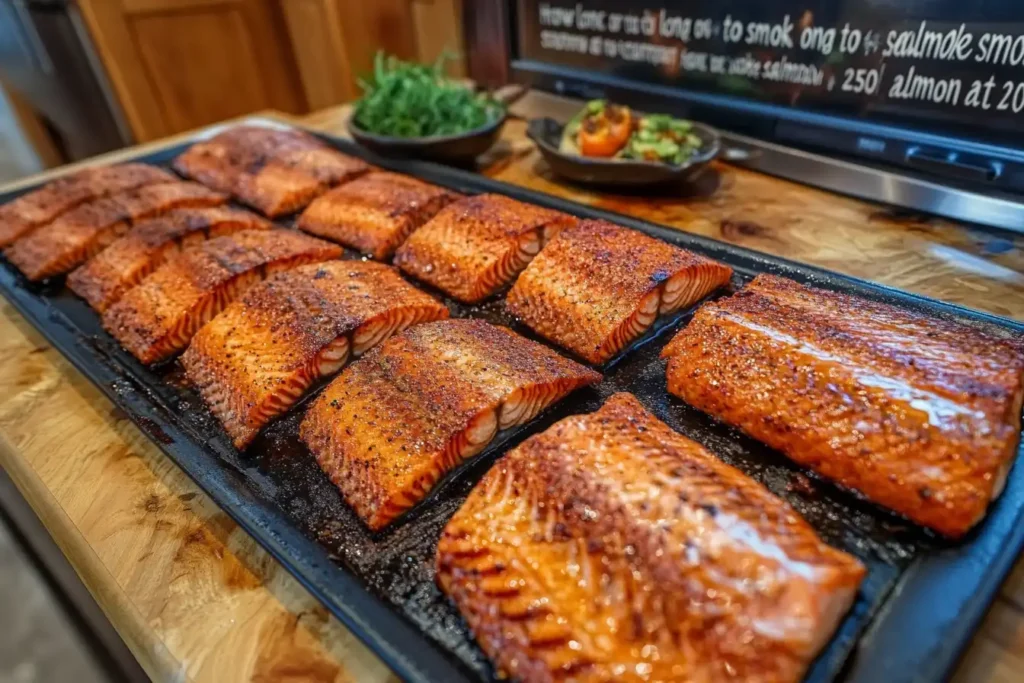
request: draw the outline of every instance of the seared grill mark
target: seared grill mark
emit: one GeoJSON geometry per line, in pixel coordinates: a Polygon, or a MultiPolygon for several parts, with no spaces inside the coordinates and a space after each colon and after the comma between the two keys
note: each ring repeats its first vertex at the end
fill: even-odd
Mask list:
{"type": "Polygon", "coordinates": [[[252,288],[200,330],[181,359],[187,374],[239,449],[245,448],[267,422],[286,411],[317,379],[337,373],[352,355],[356,357],[394,333],[421,322],[448,318],[447,307],[405,282],[392,268],[372,262],[338,261],[299,267],[273,276],[252,288]]]}
{"type": "Polygon", "coordinates": [[[147,185],[174,181],[174,176],[158,168],[143,164],[129,163],[119,165],[87,168],[52,181],[37,190],[24,194],[0,207],[0,247],[5,247],[36,228],[52,221],[68,211],[86,202],[147,185]]]}
{"type": "Polygon", "coordinates": [[[1024,383],[1024,342],[996,337],[978,329],[846,295],[808,288],[782,278],[762,275],[733,297],[705,306],[662,352],[668,359],[668,389],[691,404],[739,428],[808,467],[921,524],[953,537],[961,536],[983,516],[991,500],[998,495],[1017,448],[1024,383]]]}
{"type": "Polygon", "coordinates": [[[127,291],[139,283],[143,278],[176,254],[205,240],[244,230],[270,229],[272,224],[250,212],[221,207],[174,210],[161,217],[138,223],[127,233],[69,275],[67,282],[70,288],[102,314],[127,291]]]}
{"type": "Polygon", "coordinates": [[[595,413],[567,418],[512,450],[489,471],[446,527],[437,548],[436,573],[438,583],[457,605],[481,646],[505,676],[523,681],[798,681],[851,604],[865,572],[858,560],[821,542],[806,521],[761,486],[653,417],[631,394],[615,394],[595,413]]]}
{"type": "Polygon", "coordinates": [[[481,301],[508,284],[528,265],[548,240],[577,221],[572,217],[559,212],[519,202],[500,195],[486,194],[462,199],[447,206],[410,237],[398,250],[394,261],[403,271],[446,292],[456,298],[469,303],[481,301]]]}
{"type": "Polygon", "coordinates": [[[564,358],[545,347],[478,320],[452,320],[418,325],[394,336],[345,369],[308,409],[299,432],[322,468],[369,527],[379,530],[420,500],[453,466],[483,450],[501,428],[522,424],[575,389],[599,380],[600,375],[564,358]]]}
{"type": "Polygon", "coordinates": [[[520,275],[507,298],[508,308],[526,324],[543,336],[593,363],[604,363],[651,327],[659,314],[667,314],[690,306],[728,282],[732,272],[729,267],[634,231],[602,221],[583,221],[578,226],[566,229],[549,244],[520,275]]]}
{"type": "Polygon", "coordinates": [[[334,259],[341,255],[341,248],[291,230],[256,230],[242,232],[209,240],[190,249],[158,268],[104,313],[103,325],[124,347],[143,363],[152,363],[166,358],[183,349],[199,329],[252,285],[272,273],[301,265],[334,259]]]}
{"type": "Polygon", "coordinates": [[[295,130],[282,130],[253,126],[236,126],[206,141],[196,143],[174,161],[174,168],[179,172],[204,184],[229,194],[268,216],[276,217],[297,211],[328,189],[358,177],[369,170],[369,165],[358,159],[338,152],[309,134],[295,130]]]}
{"type": "Polygon", "coordinates": [[[84,204],[18,240],[5,251],[5,255],[31,280],[40,280],[67,272],[82,264],[129,230],[135,222],[160,215],[177,208],[217,206],[226,202],[228,197],[196,183],[178,181],[150,185],[116,194],[84,204]]]}
{"type": "Polygon", "coordinates": [[[372,172],[352,182],[332,190],[310,204],[297,222],[300,229],[358,250],[379,260],[388,259],[407,237],[446,205],[458,198],[458,194],[405,175],[386,172],[372,172]]]}

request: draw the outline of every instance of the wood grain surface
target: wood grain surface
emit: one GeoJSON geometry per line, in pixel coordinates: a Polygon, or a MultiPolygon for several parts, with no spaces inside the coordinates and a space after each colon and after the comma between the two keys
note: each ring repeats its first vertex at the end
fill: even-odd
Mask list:
{"type": "MultiPolygon", "coordinates": [[[[5,303],[0,308],[0,463],[10,474],[150,675],[156,680],[233,681],[392,681],[394,676],[221,511],[138,430],[5,303]]],[[[524,136],[524,123],[511,120],[499,145],[489,154],[484,172],[493,177],[901,288],[1024,320],[1024,239],[969,229],[945,221],[898,215],[886,209],[726,166],[718,166],[706,189],[684,198],[603,196],[556,182],[524,136]]],[[[1024,564],[1019,564],[1003,588],[953,680],[1009,683],[1024,680],[1024,564]]],[[[344,131],[345,107],[312,114],[307,124],[333,132],[344,131]]]]}

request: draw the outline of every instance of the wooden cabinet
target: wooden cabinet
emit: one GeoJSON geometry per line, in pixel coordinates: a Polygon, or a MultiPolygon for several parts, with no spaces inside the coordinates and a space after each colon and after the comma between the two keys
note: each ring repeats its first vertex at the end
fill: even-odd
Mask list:
{"type": "Polygon", "coordinates": [[[242,114],[272,108],[297,114],[309,110],[295,63],[279,0],[79,0],[83,15],[136,139],[145,141],[242,114]]]}
{"type": "Polygon", "coordinates": [[[462,35],[462,0],[288,0],[282,4],[306,96],[311,109],[319,109],[359,97],[358,78],[371,71],[375,54],[380,49],[406,59],[431,62],[446,50],[457,57],[449,66],[449,74],[456,76],[465,75],[464,45],[462,35]]]}

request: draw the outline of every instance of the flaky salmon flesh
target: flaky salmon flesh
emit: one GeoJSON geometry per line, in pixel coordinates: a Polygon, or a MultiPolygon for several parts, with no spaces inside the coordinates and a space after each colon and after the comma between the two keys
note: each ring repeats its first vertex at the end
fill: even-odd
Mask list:
{"type": "Polygon", "coordinates": [[[826,545],[794,510],[757,483],[655,418],[631,394],[614,394],[597,412],[566,418],[512,450],[489,470],[442,532],[436,555],[436,580],[462,613],[479,644],[506,677],[525,683],[639,681],[702,683],[796,683],[851,606],[866,570],[854,557],[826,545]]]}
{"type": "Polygon", "coordinates": [[[951,537],[960,537],[983,517],[990,502],[999,494],[1018,448],[1024,376],[1024,340],[1005,338],[979,328],[848,295],[811,288],[783,278],[761,275],[735,296],[704,306],[665,349],[669,391],[692,405],[740,429],[815,471],[918,523],[951,537]]]}
{"type": "Polygon", "coordinates": [[[339,247],[293,230],[276,229],[245,231],[211,239],[183,252],[158,268],[107,310],[102,317],[103,327],[142,363],[152,363],[166,359],[185,348],[198,330],[253,285],[273,273],[309,263],[316,263],[337,258],[343,253],[339,247]]]}
{"type": "Polygon", "coordinates": [[[507,296],[507,308],[532,329],[544,337],[595,364],[607,362],[651,327],[659,316],[687,308],[728,282],[733,271],[729,267],[635,231],[606,222],[587,220],[563,231],[551,241],[521,274],[507,296]]]}
{"type": "Polygon", "coordinates": [[[380,260],[388,259],[407,237],[446,205],[458,198],[458,194],[412,177],[390,172],[372,172],[360,178],[328,192],[310,204],[300,217],[297,227],[312,234],[337,242],[380,260]]]}
{"type": "Polygon", "coordinates": [[[440,302],[407,283],[393,268],[374,262],[336,261],[303,266],[271,276],[251,289],[198,331],[181,360],[188,376],[239,449],[245,448],[267,422],[289,409],[317,380],[337,373],[350,358],[356,358],[395,333],[419,323],[448,318],[448,309],[440,302]]]}
{"type": "Polygon", "coordinates": [[[490,296],[511,282],[530,262],[547,242],[564,228],[576,223],[576,219],[564,213],[523,203],[501,195],[485,194],[461,199],[447,206],[409,237],[396,253],[395,262],[403,271],[467,303],[476,303],[490,296]]]}
{"type": "Polygon", "coordinates": [[[46,224],[79,205],[108,195],[133,189],[151,184],[170,182],[176,177],[156,167],[135,163],[128,163],[119,165],[87,168],[56,179],[3,205],[0,209],[0,248],[7,246],[36,228],[46,224]]]}
{"type": "Polygon", "coordinates": [[[40,280],[66,273],[79,266],[126,232],[138,221],[163,214],[176,208],[216,206],[227,202],[227,196],[194,182],[171,182],[150,185],[116,194],[81,205],[16,241],[4,251],[8,259],[31,280],[40,280]]]}
{"type": "Polygon", "coordinates": [[[423,498],[444,475],[462,461],[484,450],[499,430],[523,424],[577,388],[598,381],[602,376],[510,331],[478,320],[452,320],[416,325],[392,337],[343,370],[307,410],[299,433],[319,464],[361,518],[372,530],[380,530],[423,498]]]}
{"type": "Polygon", "coordinates": [[[368,171],[370,166],[361,160],[338,152],[313,136],[299,130],[283,130],[258,126],[235,126],[207,140],[195,144],[173,162],[174,168],[180,173],[218,190],[231,194],[236,199],[273,218],[298,211],[327,189],[355,178],[368,171]]]}
{"type": "Polygon", "coordinates": [[[85,300],[98,312],[103,313],[127,291],[136,285],[147,275],[179,252],[202,241],[244,230],[271,229],[272,223],[250,212],[225,207],[174,210],[160,217],[139,222],[126,234],[116,240],[68,276],[67,283],[74,292],[85,300]]]}

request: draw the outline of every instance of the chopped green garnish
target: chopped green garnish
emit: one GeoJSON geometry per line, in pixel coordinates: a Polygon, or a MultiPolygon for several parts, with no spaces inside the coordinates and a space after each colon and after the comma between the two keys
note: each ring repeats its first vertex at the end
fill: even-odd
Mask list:
{"type": "Polygon", "coordinates": [[[360,128],[375,134],[410,138],[452,135],[480,128],[502,116],[504,109],[503,105],[487,95],[475,93],[464,84],[446,77],[443,70],[447,55],[442,55],[432,66],[403,61],[379,51],[375,58],[373,75],[359,81],[364,93],[355,105],[354,120],[360,128]]]}

